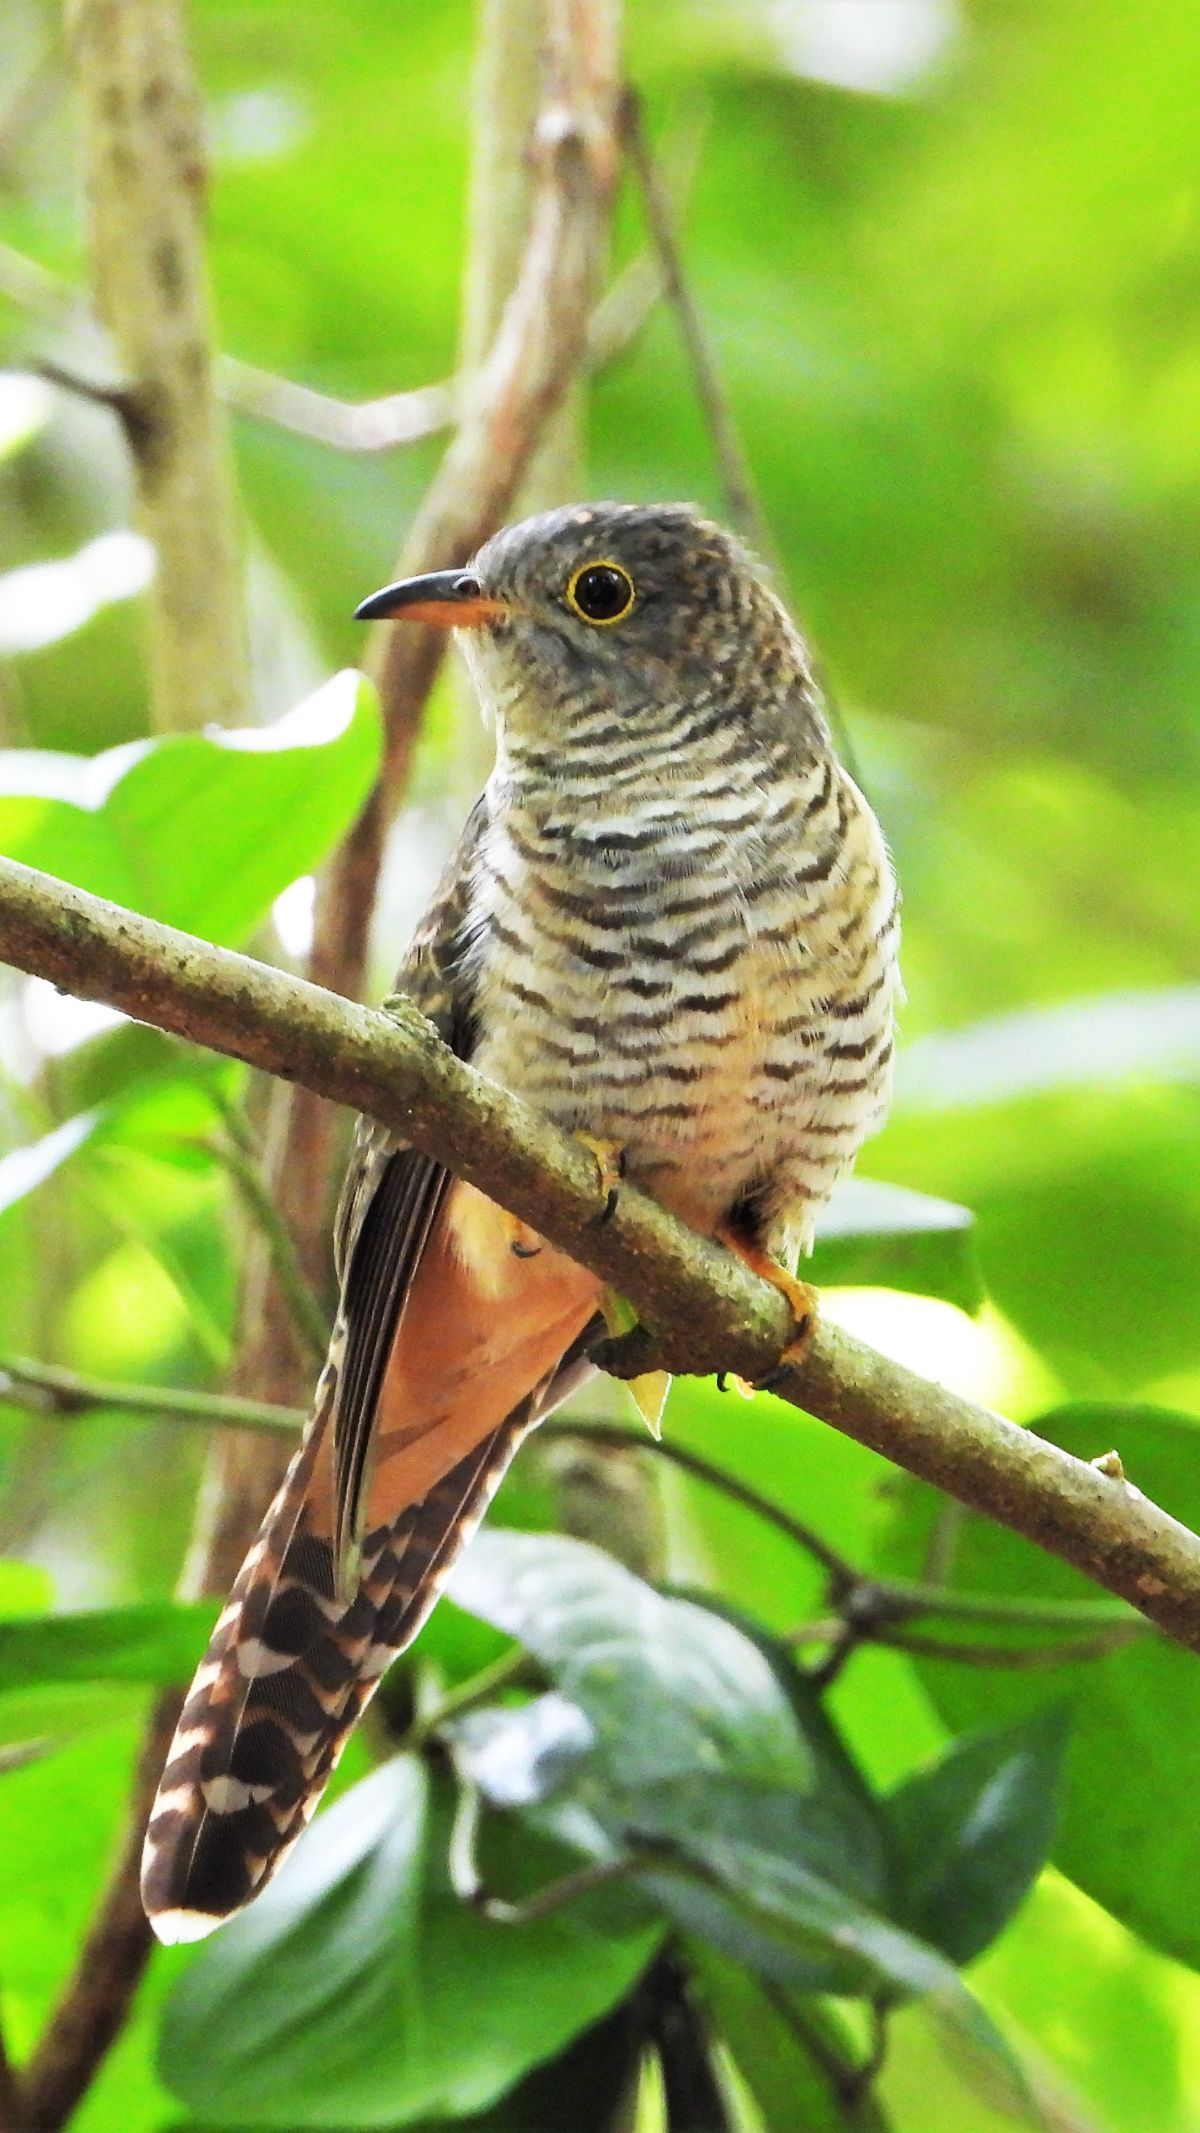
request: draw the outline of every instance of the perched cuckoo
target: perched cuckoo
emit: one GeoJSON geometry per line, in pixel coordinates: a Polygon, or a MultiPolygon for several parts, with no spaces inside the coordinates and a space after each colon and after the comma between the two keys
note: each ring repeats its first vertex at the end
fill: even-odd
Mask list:
{"type": "MultiPolygon", "coordinates": [[[[496,762],[396,982],[460,1056],[590,1143],[609,1184],[617,1168],[704,1235],[723,1238],[805,1307],[806,1292],[788,1271],[811,1243],[816,1213],[886,1108],[897,988],[897,893],[873,811],[835,757],[803,642],[782,604],[734,538],[684,507],[590,505],[557,510],[500,532],[467,568],[399,582],[365,602],[358,614],[456,629],[496,742],[496,762]]],[[[221,1616],[180,1720],[149,1827],[143,1873],[145,1906],[164,1941],[198,1938],[258,1893],[302,1831],[356,1720],[389,1662],[412,1639],[525,1434],[584,1380],[603,1324],[601,1283],[437,1162],[360,1121],[337,1224],[340,1306],[310,1425],[221,1616]]]]}

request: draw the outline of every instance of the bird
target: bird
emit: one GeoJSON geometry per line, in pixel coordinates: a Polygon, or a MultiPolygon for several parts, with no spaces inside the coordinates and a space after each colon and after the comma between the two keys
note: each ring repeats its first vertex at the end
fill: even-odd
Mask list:
{"type": "MultiPolygon", "coordinates": [[[[795,1272],[823,1203],[887,1111],[898,984],[898,888],[873,809],[836,756],[805,641],[767,576],[737,537],[683,504],[581,503],[502,528],[465,566],[395,582],[361,604],[357,617],[455,631],[496,745],[495,762],[395,982],[458,1055],[586,1142],[596,1156],[598,1196],[638,1185],[703,1236],[720,1238],[789,1295],[801,1341],[813,1298],[795,1272]]],[[[594,1371],[589,1352],[606,1331],[602,1283],[437,1160],[360,1118],[334,1232],[341,1301],[308,1428],[224,1608],[183,1710],[147,1829],[142,1878],[144,1908],[162,1941],[197,1940],[256,1897],[303,1831],[345,1742],[388,1664],[412,1640],[525,1435],[594,1371]]]]}

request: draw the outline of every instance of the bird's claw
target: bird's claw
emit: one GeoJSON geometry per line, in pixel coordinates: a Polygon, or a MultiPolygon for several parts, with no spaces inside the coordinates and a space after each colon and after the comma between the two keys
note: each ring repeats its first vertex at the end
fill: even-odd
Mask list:
{"type": "MultiPolygon", "coordinates": [[[[794,1323],[793,1334],[772,1369],[750,1389],[757,1391],[772,1389],[794,1368],[803,1364],[816,1325],[818,1302],[816,1291],[784,1267],[763,1248],[730,1224],[717,1230],[717,1238],[754,1273],[766,1281],[784,1297],[792,1312],[794,1323]]],[[[738,1390],[745,1390],[744,1381],[734,1379],[738,1390]]]]}
{"type": "Polygon", "coordinates": [[[625,1151],[619,1143],[578,1131],[573,1136],[594,1158],[597,1168],[598,1193],[602,1198],[603,1204],[594,1219],[598,1225],[611,1220],[618,1202],[620,1184],[625,1174],[625,1151]]]}

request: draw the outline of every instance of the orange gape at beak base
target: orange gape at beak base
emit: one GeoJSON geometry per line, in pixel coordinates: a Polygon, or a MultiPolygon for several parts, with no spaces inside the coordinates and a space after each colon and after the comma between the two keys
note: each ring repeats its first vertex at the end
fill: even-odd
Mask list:
{"type": "Polygon", "coordinates": [[[367,621],[386,619],[421,622],[444,628],[478,628],[507,614],[506,604],[485,594],[477,578],[466,572],[454,570],[422,575],[387,586],[361,603],[355,612],[355,620],[367,621]]]}

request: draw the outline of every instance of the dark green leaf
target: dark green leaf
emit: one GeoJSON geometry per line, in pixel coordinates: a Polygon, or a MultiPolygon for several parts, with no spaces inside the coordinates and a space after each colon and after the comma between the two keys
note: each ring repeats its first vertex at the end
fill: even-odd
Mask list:
{"type": "Polygon", "coordinates": [[[818,2001],[807,2001],[783,1988],[766,1983],[702,1941],[688,1944],[688,1961],[700,1985],[713,2022],[762,2115],[765,2133],[852,2133],[887,2133],[889,2122],[876,2096],[866,2093],[852,2107],[846,2097],[857,2059],[843,2031],[818,2001]]]}
{"type": "Polygon", "coordinates": [[[994,1940],[1012,1915],[1047,1858],[1056,1822],[1059,1784],[1067,1737],[1066,1713],[1056,1706],[1004,1731],[959,1739],[938,1763],[906,1780],[885,1803],[895,1869],[891,1909],[900,1922],[964,1966],[994,1940]]]}
{"type": "MultiPolygon", "coordinates": [[[[1001,1719],[1015,1722],[1065,1702],[1072,1719],[1053,1860],[1089,1894],[1160,1949],[1200,1967],[1200,1937],[1192,1891],[1200,1876],[1200,1829],[1193,1806],[1200,1793],[1200,1673],[1193,1656],[1149,1629],[1116,1653],[1058,1668],[999,1670],[941,1660],[920,1660],[921,1677],[948,1723],[962,1729],[1001,1719]]],[[[1200,1524],[1200,1428],[1189,1418],[1160,1409],[1080,1403],[1041,1418],[1034,1426],[1044,1435],[1084,1459],[1117,1447],[1132,1481],[1192,1528],[1200,1524]]],[[[987,1520],[965,1516],[952,1567],[953,1582],[964,1592],[1050,1601],[1095,1598],[1095,1588],[1065,1565],[987,1520]]],[[[876,1568],[915,1576],[940,1499],[917,1484],[905,1482],[889,1495],[887,1524],[881,1523],[876,1568]]]]}
{"type": "MultiPolygon", "coordinates": [[[[488,2108],[535,2065],[557,2053],[625,1995],[655,1947],[656,1931],[645,1924],[614,1931],[611,1916],[576,1904],[534,1924],[511,1927],[489,1923],[457,1902],[446,1883],[449,1803],[430,1804],[426,1771],[415,1758],[400,1757],[375,1772],[318,1819],[293,1862],[255,1905],[204,1949],[185,1974],[163,2020],[161,2067],[169,2086],[212,2125],[294,2128],[310,2123],[316,2097],[323,2125],[339,2128],[409,2126],[443,2113],[457,2118],[488,2108]]],[[[514,1825],[491,1831],[487,1871],[510,1888],[524,1875],[552,1876],[555,1864],[514,1825]]]]}
{"type": "Polygon", "coordinates": [[[41,1683],[92,1682],[133,1682],[168,1685],[190,1679],[211,1631],[217,1608],[210,1601],[187,1605],[164,1602],[148,1602],[137,1606],[86,1613],[47,1615],[27,1620],[0,1621],[0,1694],[41,1683]]]}
{"type": "Polygon", "coordinates": [[[450,1587],[456,1602],[517,1639],[543,1664],[564,1696],[584,1710],[595,1731],[597,1764],[627,1787],[698,1771],[733,1771],[757,1781],[813,1789],[815,1767],[772,1670],[760,1652],[732,1626],[689,1602],[665,1598],[594,1547],[564,1538],[491,1529],[480,1534],[455,1571],[450,1587]]]}

